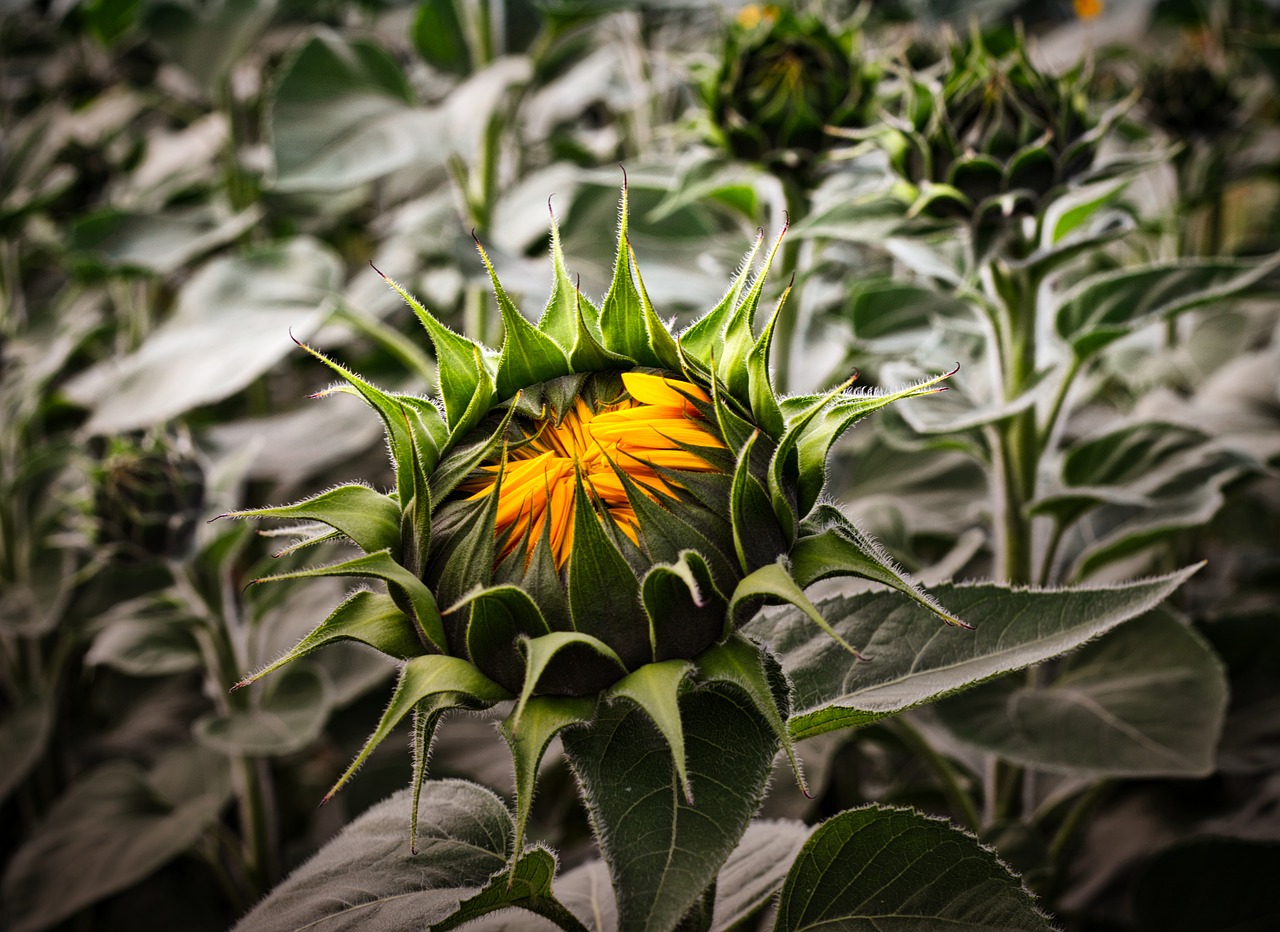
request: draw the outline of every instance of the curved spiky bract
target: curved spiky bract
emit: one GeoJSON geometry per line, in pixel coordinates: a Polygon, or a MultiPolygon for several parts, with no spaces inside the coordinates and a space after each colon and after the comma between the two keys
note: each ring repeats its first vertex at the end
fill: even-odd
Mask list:
{"type": "Polygon", "coordinates": [[[357,591],[284,658],[244,681],[249,682],[336,639],[358,640],[396,657],[403,671],[388,713],[339,786],[399,719],[416,712],[414,784],[422,782],[431,735],[444,711],[515,701],[502,729],[518,763],[517,833],[523,832],[538,761],[552,736],[566,728],[589,728],[601,703],[630,702],[645,713],[671,750],[674,777],[687,802],[696,794],[686,772],[680,705],[691,692],[730,686],[748,697],[762,728],[795,758],[787,736],[780,670],[764,648],[735,633],[763,604],[791,603],[838,639],[802,592],[810,582],[836,575],[858,575],[895,588],[954,624],[952,617],[892,564],[882,549],[821,499],[830,445],[857,420],[894,401],[939,391],[944,375],[896,392],[862,392],[845,384],[823,394],[780,399],[770,379],[769,356],[775,326],[785,326],[787,288],[766,317],[759,311],[781,236],[756,270],[757,242],[721,302],[681,333],[671,332],[648,298],[628,236],[627,193],[623,187],[614,273],[607,293],[598,305],[580,294],[570,279],[552,218],[552,293],[536,325],[522,314],[481,249],[504,324],[505,342],[495,352],[451,330],[391,281],[417,314],[435,351],[440,381],[435,400],[384,391],[308,347],[382,417],[395,470],[395,490],[385,495],[361,484],[343,485],[296,504],[236,513],[232,516],[313,521],[364,552],[332,564],[284,573],[270,580],[343,575],[382,581],[387,593],[357,591]]]}

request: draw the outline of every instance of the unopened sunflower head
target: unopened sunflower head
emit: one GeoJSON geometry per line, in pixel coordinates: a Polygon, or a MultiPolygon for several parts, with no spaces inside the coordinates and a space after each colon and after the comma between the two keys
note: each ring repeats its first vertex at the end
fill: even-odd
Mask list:
{"type": "MultiPolygon", "coordinates": [[[[387,494],[353,483],[291,505],[236,514],[320,522],[323,536],[345,536],[364,553],[341,563],[272,577],[350,576],[382,580],[386,591],[358,590],[285,657],[246,679],[245,684],[335,639],[356,639],[404,661],[397,692],[382,723],[340,784],[410,708],[418,712],[420,761],[440,711],[517,700],[503,730],[516,753],[518,777],[545,747],[538,724],[520,728],[522,714],[549,701],[573,704],[533,719],[568,724],[590,721],[597,701],[625,698],[645,708],[668,739],[683,775],[679,717],[669,714],[690,677],[728,676],[749,694],[784,746],[789,746],[766,654],[735,631],[765,603],[791,602],[840,641],[802,592],[807,585],[833,575],[858,575],[892,586],[954,624],[955,620],[891,564],[881,549],[822,498],[827,454],[835,439],[856,421],[895,400],[937,391],[944,375],[894,393],[854,391],[845,383],[824,394],[780,398],[769,381],[769,349],[786,291],[768,319],[760,312],[765,276],[778,244],[755,270],[759,239],[721,302],[677,336],[662,321],[649,300],[628,240],[625,186],[613,281],[599,307],[576,290],[569,277],[552,222],[553,293],[535,325],[522,315],[500,284],[482,248],[506,331],[496,353],[447,328],[393,282],[423,321],[439,365],[437,399],[384,392],[319,354],[346,382],[339,390],[362,396],[382,416],[396,470],[396,488],[387,494]]],[[[527,812],[527,793],[521,792],[519,826],[527,812]]]]}
{"type": "Polygon", "coordinates": [[[1100,141],[1129,102],[1097,115],[1090,111],[1088,90],[1093,75],[1083,64],[1057,75],[1046,74],[1031,62],[1021,33],[975,34],[967,41],[951,47],[949,71],[940,80],[913,74],[904,75],[901,96],[889,119],[889,129],[878,136],[913,203],[913,210],[935,217],[967,220],[972,226],[996,225],[1011,217],[1034,216],[1065,185],[1083,178],[1094,168],[1100,141]]]}
{"type": "Polygon", "coordinates": [[[712,140],[738,159],[763,164],[777,171],[807,174],[832,143],[825,127],[862,127],[871,122],[878,68],[857,55],[855,31],[835,32],[816,15],[801,15],[779,4],[749,4],[742,8],[728,29],[717,69],[703,81],[701,91],[712,121],[712,140]]]}

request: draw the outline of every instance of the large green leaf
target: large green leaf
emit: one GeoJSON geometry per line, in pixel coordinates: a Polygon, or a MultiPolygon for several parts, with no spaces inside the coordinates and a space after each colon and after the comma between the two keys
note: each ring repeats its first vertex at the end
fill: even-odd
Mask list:
{"type": "Polygon", "coordinates": [[[148,336],[135,353],[102,362],[64,386],[73,401],[93,410],[85,429],[93,433],[119,432],[161,423],[190,409],[234,395],[294,349],[289,334],[302,339],[319,326],[331,309],[330,300],[341,282],[341,261],[327,246],[305,237],[296,237],[286,245],[268,247],[243,256],[218,259],[207,264],[182,287],[175,312],[148,336]]]}
{"type": "Polygon", "coordinates": [[[256,932],[267,929],[305,929],[321,932],[359,929],[380,932],[426,927],[451,915],[463,900],[479,892],[493,875],[506,867],[512,818],[502,800],[485,788],[460,780],[429,781],[423,786],[418,826],[418,854],[409,853],[410,791],[402,791],[368,810],[275,888],[235,927],[238,932],[256,932]]]}
{"type": "Polygon", "coordinates": [[[1056,313],[1057,334],[1070,343],[1078,357],[1085,358],[1132,330],[1154,321],[1170,317],[1203,305],[1228,299],[1266,286],[1266,280],[1280,264],[1280,253],[1263,261],[1220,259],[1194,261],[1186,259],[1127,268],[1090,277],[1070,291],[1061,302],[1056,313]]]}
{"type": "Polygon", "coordinates": [[[779,898],[775,932],[826,929],[908,932],[938,932],[942,930],[1023,930],[1027,932],[1050,932],[1051,927],[1017,877],[1009,872],[992,851],[981,846],[976,839],[944,822],[912,811],[871,806],[838,814],[817,828],[796,859],[779,898]]]}
{"type": "Polygon", "coordinates": [[[442,176],[448,149],[445,118],[441,112],[413,106],[406,78],[391,55],[375,43],[360,41],[344,43],[332,34],[323,33],[309,39],[294,55],[278,82],[269,112],[276,190],[292,192],[332,192],[347,189],[411,165],[438,166],[442,176]]]}
{"type": "Polygon", "coordinates": [[[207,92],[212,94],[236,63],[244,60],[245,53],[260,35],[275,12],[275,0],[224,0],[219,3],[192,5],[177,3],[144,4],[140,17],[142,28],[149,42],[155,43],[164,52],[164,62],[179,65],[193,76],[207,92]]]}
{"type": "Polygon", "coordinates": [[[853,663],[845,649],[816,628],[802,612],[785,610],[765,614],[748,624],[743,632],[771,646],[796,688],[790,730],[797,739],[844,727],[853,727],[934,700],[1000,674],[1024,668],[1067,651],[1158,605],[1198,568],[1192,567],[1161,577],[1114,586],[1057,590],[1018,590],[995,584],[934,586],[932,592],[958,616],[974,625],[975,631],[939,626],[932,612],[893,593],[869,593],[826,600],[817,607],[836,631],[872,659],[853,663]]]}
{"type": "Polygon", "coordinates": [[[685,803],[668,744],[647,714],[625,701],[602,709],[593,725],[564,731],[564,749],[578,776],[617,895],[620,931],[671,929],[700,898],[742,836],[761,798],[778,742],[751,702],[731,687],[713,685],[681,696],[689,782],[698,805],[685,803]]]}
{"type": "Polygon", "coordinates": [[[712,929],[717,932],[734,928],[772,898],[782,886],[792,863],[810,835],[810,827],[796,820],[760,820],[752,823],[718,875],[712,929]]]}
{"type": "Polygon", "coordinates": [[[1202,638],[1163,607],[1132,621],[1067,658],[1064,668],[1052,681],[1040,686],[1011,675],[937,704],[935,711],[951,732],[965,742],[1036,769],[1093,776],[1204,776],[1214,770],[1216,749],[1226,709],[1228,687],[1223,664],[1202,638]]]}
{"type": "Polygon", "coordinates": [[[228,209],[206,204],[194,207],[172,209],[162,212],[131,212],[108,210],[89,215],[73,225],[71,246],[79,259],[108,266],[167,275],[176,271],[193,259],[237,239],[263,219],[262,208],[253,208],[233,214],[228,209]]]}
{"type": "MultiPolygon", "coordinates": [[[[761,820],[752,823],[718,874],[711,930],[715,932],[744,928],[741,923],[757,912],[781,887],[792,862],[811,832],[809,827],[796,820],[761,820]]],[[[552,889],[558,900],[594,932],[614,932],[618,928],[617,907],[607,867],[603,861],[591,860],[557,877],[552,889]]],[[[476,920],[465,927],[467,932],[551,932],[560,926],[522,910],[511,909],[476,920]]],[[[504,884],[506,876],[498,875],[504,884]]]]}
{"type": "Polygon", "coordinates": [[[128,761],[112,761],[84,774],[55,804],[13,856],[1,886],[4,927],[12,932],[34,932],[60,923],[96,901],[130,887],[193,846],[217,818],[230,793],[229,771],[219,756],[187,747],[172,752],[149,773],[128,761]]]}

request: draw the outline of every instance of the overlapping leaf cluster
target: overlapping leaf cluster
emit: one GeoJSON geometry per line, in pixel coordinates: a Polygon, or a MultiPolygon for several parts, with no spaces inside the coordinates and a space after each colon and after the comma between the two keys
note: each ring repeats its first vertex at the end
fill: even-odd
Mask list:
{"type": "Polygon", "coordinates": [[[481,708],[519,696],[504,728],[522,769],[531,774],[548,739],[563,727],[592,720],[596,693],[629,699],[646,712],[665,736],[687,796],[679,697],[696,658],[709,648],[716,659],[700,666],[702,680],[724,679],[744,690],[779,742],[790,747],[777,698],[760,649],[733,633],[764,602],[791,602],[857,656],[805,597],[803,587],[832,575],[857,575],[892,586],[953,624],[960,623],[893,566],[879,546],[821,498],[828,449],[852,423],[896,400],[936,391],[944,375],[893,393],[850,391],[847,383],[826,394],[779,399],[769,379],[769,349],[786,293],[763,326],[756,320],[772,253],[752,276],[759,240],[721,302],[677,337],[649,301],[627,234],[627,199],[624,185],[613,282],[598,309],[571,284],[553,226],[553,290],[537,326],[527,321],[504,290],[484,252],[506,333],[497,353],[449,329],[393,282],[420,317],[439,359],[439,400],[386,392],[317,353],[383,419],[395,472],[395,490],[385,494],[361,484],[344,485],[293,505],[239,512],[234,516],[318,521],[325,529],[296,546],[339,535],[364,551],[353,559],[258,580],[340,576],[383,580],[387,591],[357,590],[287,655],[245,680],[246,684],[333,640],[356,639],[405,662],[394,697],[381,723],[334,792],[410,709],[417,713],[415,787],[420,787],[436,721],[447,708],[481,708]],[[699,474],[703,481],[663,504],[634,493],[640,535],[634,548],[596,511],[580,476],[576,484],[572,552],[561,570],[550,557],[546,537],[529,546],[530,559],[497,560],[499,487],[479,502],[459,501],[458,485],[485,463],[502,462],[512,419],[560,417],[596,375],[636,370],[673,373],[706,391],[703,414],[727,447],[721,473],[699,474]],[[535,697],[585,695],[588,701],[558,708],[553,725],[530,746],[521,719],[535,697]],[[698,507],[681,504],[686,492],[698,507]]]}

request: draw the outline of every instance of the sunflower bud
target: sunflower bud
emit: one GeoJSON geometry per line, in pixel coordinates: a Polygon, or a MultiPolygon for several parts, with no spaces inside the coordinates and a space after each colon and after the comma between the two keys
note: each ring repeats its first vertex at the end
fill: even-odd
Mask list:
{"type": "Polygon", "coordinates": [[[908,183],[915,199],[913,209],[938,218],[957,218],[978,226],[1001,222],[1001,217],[1036,215],[1057,189],[1091,170],[1106,123],[1093,120],[1087,109],[1085,89],[1089,77],[1081,66],[1055,77],[1042,73],[1030,63],[1021,34],[1013,36],[1006,49],[992,50],[995,41],[976,35],[967,43],[951,49],[951,72],[940,82],[911,75],[893,119],[894,130],[880,138],[895,171],[908,183]]]}
{"type": "Polygon", "coordinates": [[[808,171],[830,142],[824,131],[825,126],[860,127],[867,124],[877,77],[876,69],[858,64],[853,57],[851,34],[834,34],[817,16],[799,16],[775,4],[744,6],[729,29],[717,73],[703,87],[703,97],[715,123],[717,139],[735,158],[760,163],[772,168],[808,171]]]}
{"type": "Polygon", "coordinates": [[[241,686],[336,639],[355,639],[403,661],[401,677],[382,721],[335,791],[409,710],[417,711],[417,759],[422,762],[441,712],[516,700],[502,730],[517,760],[517,834],[522,833],[537,762],[556,730],[591,727],[599,702],[632,701],[652,719],[671,748],[676,772],[688,798],[678,700],[689,690],[726,684],[744,694],[760,720],[789,751],[777,666],[764,648],[736,633],[762,604],[790,602],[858,658],[803,594],[806,586],[826,577],[855,574],[891,586],[951,623],[960,623],[892,565],[882,549],[822,498],[829,447],[852,423],[895,400],[937,391],[944,375],[894,393],[855,392],[845,383],[824,394],[778,398],[769,379],[768,354],[786,291],[766,322],[758,311],[776,244],[752,279],[759,241],[719,305],[676,336],[651,305],[628,241],[625,186],[613,283],[598,308],[572,285],[552,226],[553,289],[537,326],[521,314],[498,280],[482,248],[506,331],[496,354],[447,328],[393,282],[418,314],[434,347],[440,373],[439,400],[386,392],[317,353],[383,420],[396,470],[396,489],[386,495],[360,484],[342,485],[299,503],[235,514],[319,522],[316,538],[339,534],[364,552],[350,560],[267,578],[346,576],[380,581],[384,590],[357,590],[285,657],[245,679],[241,686]],[[521,729],[522,716],[535,707],[534,724],[521,729]]]}
{"type": "Polygon", "coordinates": [[[112,547],[123,559],[140,559],[179,555],[190,543],[196,522],[204,502],[205,484],[203,469],[187,443],[156,436],[145,439],[112,438],[95,474],[94,499],[99,542],[112,547]]]}

